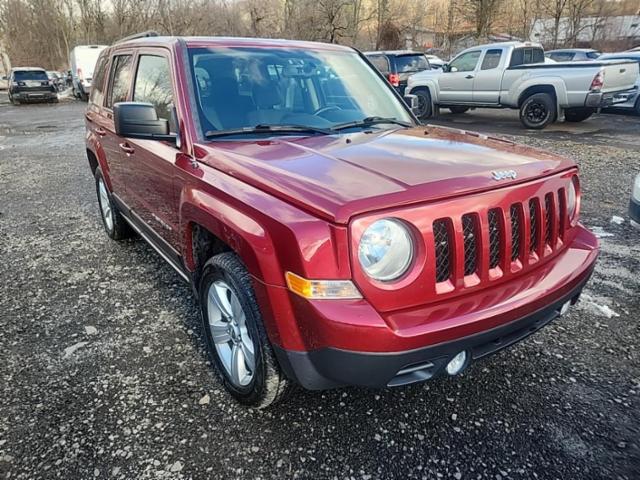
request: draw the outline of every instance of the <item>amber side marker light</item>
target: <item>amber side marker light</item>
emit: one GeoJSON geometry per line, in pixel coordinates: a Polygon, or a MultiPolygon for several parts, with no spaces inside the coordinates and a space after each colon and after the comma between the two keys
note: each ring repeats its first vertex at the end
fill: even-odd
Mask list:
{"type": "Polygon", "coordinates": [[[287,285],[290,290],[300,296],[307,299],[359,299],[363,297],[352,282],[348,280],[312,280],[306,279],[291,272],[286,272],[285,276],[287,285]]]}

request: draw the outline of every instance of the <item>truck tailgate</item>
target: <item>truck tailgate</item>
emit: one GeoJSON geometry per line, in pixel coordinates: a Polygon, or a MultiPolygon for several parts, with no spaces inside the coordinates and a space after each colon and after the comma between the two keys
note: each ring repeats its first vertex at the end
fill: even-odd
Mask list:
{"type": "Polygon", "coordinates": [[[603,60],[604,78],[604,84],[601,90],[603,93],[630,89],[634,86],[639,74],[639,63],[632,61],[620,61],[604,62],[603,60]]]}

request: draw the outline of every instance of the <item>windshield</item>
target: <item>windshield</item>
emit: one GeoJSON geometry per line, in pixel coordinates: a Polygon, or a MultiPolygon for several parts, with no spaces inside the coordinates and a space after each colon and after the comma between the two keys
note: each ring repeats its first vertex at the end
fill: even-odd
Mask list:
{"type": "MultiPolygon", "coordinates": [[[[208,137],[211,132],[266,126],[291,126],[330,129],[347,123],[377,117],[410,123],[414,122],[406,108],[394,95],[390,87],[354,52],[316,51],[285,48],[218,48],[189,48],[191,67],[195,89],[197,108],[203,134],[208,137]]],[[[388,128],[395,125],[379,123],[374,128],[388,128]]]]}
{"type": "Polygon", "coordinates": [[[21,81],[31,80],[42,81],[48,81],[48,77],[45,71],[36,70],[32,71],[25,70],[23,71],[14,71],[14,77],[16,82],[21,81]]]}
{"type": "Polygon", "coordinates": [[[413,55],[402,55],[396,57],[396,66],[398,73],[416,72],[430,69],[429,68],[429,65],[427,60],[424,55],[420,54],[413,55]]]}

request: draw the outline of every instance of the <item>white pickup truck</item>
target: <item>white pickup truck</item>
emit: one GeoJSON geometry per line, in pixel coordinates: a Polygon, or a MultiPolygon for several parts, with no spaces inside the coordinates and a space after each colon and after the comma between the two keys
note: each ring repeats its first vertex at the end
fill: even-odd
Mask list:
{"type": "Polygon", "coordinates": [[[418,96],[416,113],[422,120],[430,117],[442,107],[448,108],[454,113],[462,113],[472,108],[505,108],[520,109],[520,121],[527,128],[542,129],[564,115],[566,121],[579,122],[591,116],[597,109],[614,105],[625,100],[627,92],[633,89],[639,73],[639,63],[627,60],[554,63],[546,63],[543,48],[539,44],[516,42],[508,42],[478,46],[464,50],[440,70],[428,70],[414,75],[409,78],[405,93],[418,96]]]}

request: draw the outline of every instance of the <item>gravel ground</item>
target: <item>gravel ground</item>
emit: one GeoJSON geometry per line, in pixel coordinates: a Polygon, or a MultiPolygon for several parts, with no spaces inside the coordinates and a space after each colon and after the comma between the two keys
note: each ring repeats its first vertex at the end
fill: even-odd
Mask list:
{"type": "Polygon", "coordinates": [[[114,243],[102,232],[93,183],[84,153],[82,103],[14,107],[0,104],[0,440],[0,477],[8,479],[64,478],[179,479],[183,478],[438,479],[640,479],[640,360],[639,349],[640,233],[625,220],[620,226],[610,221],[614,215],[624,218],[633,176],[640,168],[640,118],[599,115],[580,125],[557,124],[544,132],[525,133],[512,112],[471,113],[458,116],[443,114],[438,123],[497,132],[519,140],[574,156],[581,165],[584,189],[583,222],[602,233],[602,256],[583,300],[570,314],[514,348],[471,366],[463,376],[395,390],[342,389],[321,393],[296,392],[288,402],[266,411],[250,411],[235,405],[217,385],[206,360],[194,300],[188,287],[141,239],[114,243]]]}

